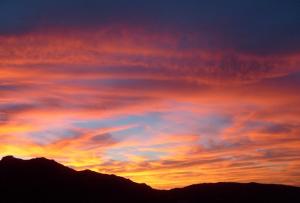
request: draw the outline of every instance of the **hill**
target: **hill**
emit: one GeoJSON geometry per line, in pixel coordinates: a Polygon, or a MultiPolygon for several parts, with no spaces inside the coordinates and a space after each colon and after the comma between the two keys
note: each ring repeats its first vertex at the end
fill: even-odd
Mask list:
{"type": "Polygon", "coordinates": [[[194,185],[183,188],[168,190],[156,190],[145,184],[139,184],[127,179],[113,175],[100,174],[89,170],[77,171],[62,165],[54,161],[43,158],[37,158],[29,160],[23,160],[10,156],[2,158],[0,162],[0,202],[7,203],[45,203],[51,202],[94,203],[102,202],[105,203],[129,202],[136,203],[181,203],[216,202],[293,202],[300,202],[300,188],[296,187],[280,185],[273,185],[253,183],[244,184],[240,183],[215,183],[194,185]]]}

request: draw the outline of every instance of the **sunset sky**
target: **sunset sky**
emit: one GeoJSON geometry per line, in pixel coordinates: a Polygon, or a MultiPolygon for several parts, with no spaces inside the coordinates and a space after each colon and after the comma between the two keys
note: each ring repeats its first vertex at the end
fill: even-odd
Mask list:
{"type": "Polygon", "coordinates": [[[21,158],[46,157],[78,170],[89,169],[99,172],[119,175],[137,182],[144,182],[155,188],[170,188],[186,186],[195,183],[224,181],[274,183],[300,185],[300,1],[294,0],[150,0],[0,0],[0,157],[11,155],[21,158]]]}

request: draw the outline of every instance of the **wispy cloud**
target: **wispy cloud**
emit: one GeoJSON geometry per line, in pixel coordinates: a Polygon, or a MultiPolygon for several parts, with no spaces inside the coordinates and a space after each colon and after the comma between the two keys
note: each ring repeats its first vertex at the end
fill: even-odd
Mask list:
{"type": "Polygon", "coordinates": [[[77,169],[89,168],[100,172],[113,173],[131,178],[136,181],[148,183],[155,187],[168,188],[202,182],[233,181],[247,182],[252,181],[293,184],[300,185],[300,163],[299,120],[300,58],[299,29],[298,6],[292,6],[291,0],[284,3],[274,1],[271,9],[263,0],[255,3],[234,1],[218,2],[217,7],[213,3],[202,1],[181,2],[177,1],[153,1],[146,3],[134,1],[71,1],[49,2],[28,1],[25,6],[23,1],[1,1],[0,12],[0,156],[11,154],[26,158],[40,156],[52,158],[77,169]]]}

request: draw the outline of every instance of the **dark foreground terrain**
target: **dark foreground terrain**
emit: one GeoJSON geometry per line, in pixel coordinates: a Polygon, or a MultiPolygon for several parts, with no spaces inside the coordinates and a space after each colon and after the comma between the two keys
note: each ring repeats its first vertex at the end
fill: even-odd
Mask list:
{"type": "Polygon", "coordinates": [[[252,183],[245,184],[235,183],[226,183],[204,184],[194,185],[179,189],[175,189],[166,191],[162,190],[156,190],[144,184],[138,184],[124,178],[112,175],[105,175],[87,170],[83,171],[76,171],[51,160],[40,158],[29,160],[22,160],[9,156],[3,158],[0,162],[0,203],[38,203],[49,202],[53,203],[66,202],[75,203],[79,202],[86,203],[97,202],[110,203],[120,203],[124,202],[133,203],[201,203],[218,202],[227,203],[249,202],[253,203],[262,202],[266,203],[279,202],[287,203],[291,202],[300,203],[300,188],[296,187],[280,185],[271,185],[252,183]]]}

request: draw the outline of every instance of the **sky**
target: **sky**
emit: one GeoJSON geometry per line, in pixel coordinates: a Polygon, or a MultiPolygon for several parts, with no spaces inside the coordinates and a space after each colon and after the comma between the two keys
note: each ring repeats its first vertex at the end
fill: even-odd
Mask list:
{"type": "Polygon", "coordinates": [[[150,1],[130,0],[26,0],[0,0],[0,157],[11,155],[22,158],[46,157],[78,170],[89,169],[103,173],[114,174],[132,179],[133,181],[146,183],[155,188],[166,189],[204,182],[254,182],[287,184],[300,186],[300,9],[300,2],[296,0],[242,0],[154,0],[150,1]]]}

